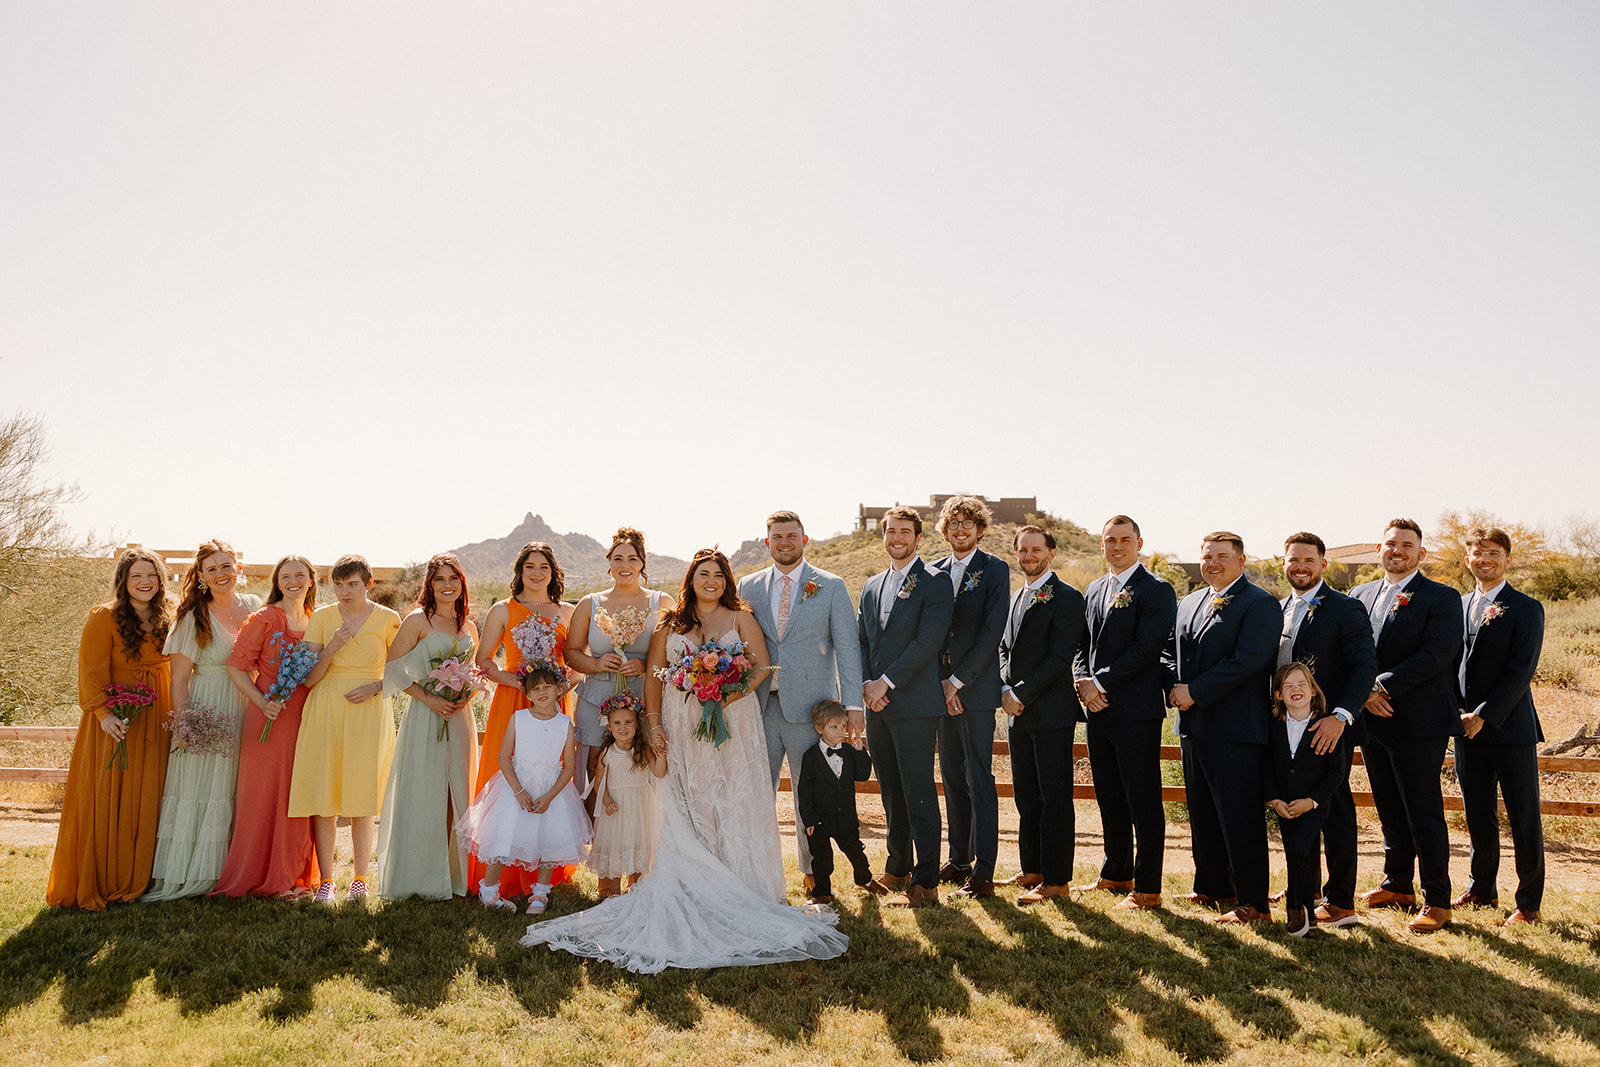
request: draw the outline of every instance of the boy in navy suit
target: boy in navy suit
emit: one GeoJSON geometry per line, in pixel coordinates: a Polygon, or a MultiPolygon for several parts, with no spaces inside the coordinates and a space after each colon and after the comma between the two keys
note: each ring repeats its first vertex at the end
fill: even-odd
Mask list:
{"type": "Polygon", "coordinates": [[[1268,756],[1263,765],[1263,793],[1272,809],[1277,813],[1288,872],[1288,887],[1285,895],[1289,935],[1304,938],[1314,925],[1312,913],[1318,895],[1320,835],[1331,797],[1349,773],[1343,755],[1337,747],[1318,754],[1311,735],[1316,721],[1328,715],[1325,697],[1307,665],[1292,661],[1276,668],[1273,686],[1273,724],[1269,735],[1268,756]]]}
{"type": "Polygon", "coordinates": [[[887,888],[874,879],[860,836],[855,799],[855,783],[870,780],[873,762],[858,738],[853,745],[846,743],[849,716],[841,701],[821,700],[811,711],[811,723],[820,736],[819,743],[808,748],[803,755],[800,776],[803,788],[797,791],[797,816],[805,831],[815,881],[809,900],[816,905],[834,902],[830,881],[835,862],[830,841],[836,841],[852,865],[855,884],[872,893],[887,894],[887,888]]]}

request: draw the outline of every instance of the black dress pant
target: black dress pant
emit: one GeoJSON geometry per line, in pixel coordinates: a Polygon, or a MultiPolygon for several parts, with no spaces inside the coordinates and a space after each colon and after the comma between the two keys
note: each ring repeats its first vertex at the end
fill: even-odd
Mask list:
{"type": "Polygon", "coordinates": [[[1268,910],[1268,847],[1261,779],[1267,746],[1228,741],[1183,738],[1182,752],[1195,867],[1194,892],[1220,899],[1237,898],[1240,905],[1250,905],[1264,912],[1268,910]]]}
{"type": "Polygon", "coordinates": [[[993,758],[996,712],[969,710],[958,716],[946,715],[940,722],[938,748],[940,776],[943,783],[950,863],[959,869],[971,869],[974,878],[992,881],[998,846],[998,796],[993,770],[993,758]]]}
{"type": "Polygon", "coordinates": [[[1318,894],[1320,841],[1324,822],[1324,808],[1319,807],[1292,819],[1278,818],[1288,876],[1285,904],[1291,912],[1297,908],[1314,908],[1318,894]]]}
{"type": "Polygon", "coordinates": [[[855,885],[867,885],[872,879],[871,867],[860,838],[858,825],[846,830],[840,827],[836,821],[826,818],[806,837],[812,864],[814,881],[813,895],[832,896],[831,877],[835,867],[832,842],[837,842],[841,851],[851,861],[855,885]]]}
{"type": "Polygon", "coordinates": [[[1440,778],[1448,737],[1390,741],[1379,738],[1369,726],[1368,739],[1362,750],[1384,839],[1384,877],[1379,887],[1398,894],[1414,894],[1414,876],[1418,876],[1426,906],[1451,908],[1451,886],[1449,870],[1449,837],[1444,815],[1440,778]]]}
{"type": "Polygon", "coordinates": [[[1358,846],[1356,813],[1349,782],[1349,771],[1352,765],[1355,744],[1353,727],[1347,727],[1341,736],[1338,748],[1344,765],[1345,775],[1326,804],[1317,811],[1326,813],[1322,823],[1322,847],[1326,854],[1327,880],[1323,887],[1323,894],[1331,905],[1353,911],[1358,869],[1358,846]]]}
{"type": "Polygon", "coordinates": [[[1504,796],[1514,851],[1514,860],[1518,883],[1515,896],[1516,908],[1528,914],[1541,909],[1545,877],[1545,861],[1536,746],[1532,744],[1500,745],[1459,737],[1455,738],[1455,761],[1471,843],[1469,893],[1488,899],[1499,899],[1497,881],[1500,859],[1500,833],[1496,786],[1504,796]]]}
{"type": "Polygon", "coordinates": [[[1110,881],[1133,881],[1135,892],[1161,893],[1165,838],[1165,816],[1161,796],[1161,719],[1128,720],[1108,718],[1102,713],[1089,713],[1086,726],[1087,745],[1097,802],[1102,820],[1105,855],[1099,876],[1110,881]]]}
{"type": "Polygon", "coordinates": [[[941,834],[941,822],[934,768],[939,717],[894,717],[884,712],[867,712],[867,743],[878,776],[885,813],[888,855],[885,872],[898,878],[909,874],[913,885],[931,890],[937,888],[941,834]]]}
{"type": "Polygon", "coordinates": [[[1019,859],[1022,872],[1039,874],[1046,885],[1069,885],[1073,868],[1075,837],[1075,816],[1073,800],[1073,751],[1075,723],[1065,728],[1036,731],[1019,727],[1013,722],[1009,735],[1014,797],[1019,816],[1019,859]]]}

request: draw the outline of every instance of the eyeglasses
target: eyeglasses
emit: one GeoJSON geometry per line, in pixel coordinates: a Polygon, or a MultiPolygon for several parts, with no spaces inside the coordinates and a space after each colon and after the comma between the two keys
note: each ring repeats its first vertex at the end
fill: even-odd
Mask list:
{"type": "Polygon", "coordinates": [[[970,519],[964,519],[960,520],[952,520],[947,523],[947,529],[954,529],[968,531],[977,529],[980,525],[978,521],[970,519]]]}

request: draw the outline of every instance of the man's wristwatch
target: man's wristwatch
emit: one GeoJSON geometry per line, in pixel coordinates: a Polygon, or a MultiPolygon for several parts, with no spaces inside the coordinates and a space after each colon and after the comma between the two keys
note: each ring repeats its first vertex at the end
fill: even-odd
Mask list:
{"type": "Polygon", "coordinates": [[[1347,727],[1353,724],[1353,715],[1342,708],[1334,710],[1333,715],[1347,727]]]}

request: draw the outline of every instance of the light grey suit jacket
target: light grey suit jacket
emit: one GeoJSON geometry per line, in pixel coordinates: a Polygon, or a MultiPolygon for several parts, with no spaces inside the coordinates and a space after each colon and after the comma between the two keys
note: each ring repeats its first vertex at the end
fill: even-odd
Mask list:
{"type": "MultiPolygon", "coordinates": [[[[804,561],[797,570],[789,621],[782,641],[777,638],[772,599],[773,582],[779,579],[774,565],[746,576],[738,582],[738,594],[749,604],[763,632],[772,662],[781,668],[777,675],[784,720],[795,723],[808,722],[812,707],[823,699],[840,699],[848,706],[861,706],[862,677],[855,611],[843,579],[804,561]],[[815,582],[816,593],[808,598],[804,592],[807,582],[815,582]]],[[[771,682],[770,674],[761,684],[759,692],[763,705],[771,682]]]]}

